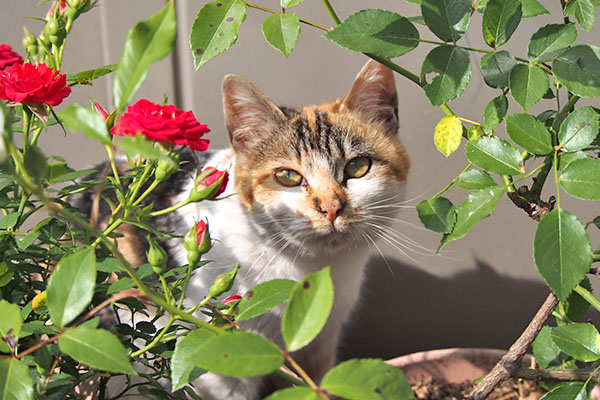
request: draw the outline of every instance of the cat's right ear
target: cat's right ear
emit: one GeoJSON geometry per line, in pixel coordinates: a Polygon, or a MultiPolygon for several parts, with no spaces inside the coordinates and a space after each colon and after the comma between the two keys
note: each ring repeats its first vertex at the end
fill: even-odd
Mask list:
{"type": "Polygon", "coordinates": [[[230,140],[235,150],[243,150],[247,148],[250,143],[260,137],[261,134],[269,131],[285,119],[283,112],[268,99],[262,92],[246,79],[238,75],[230,74],[224,77],[222,85],[223,103],[226,127],[230,136],[230,140]]]}

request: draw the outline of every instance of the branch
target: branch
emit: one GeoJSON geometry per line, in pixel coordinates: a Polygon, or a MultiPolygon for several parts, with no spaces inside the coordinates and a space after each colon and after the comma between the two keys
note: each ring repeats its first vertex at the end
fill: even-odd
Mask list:
{"type": "Polygon", "coordinates": [[[567,369],[545,370],[539,370],[520,367],[513,372],[512,377],[530,380],[537,382],[544,381],[559,381],[563,382],[576,381],[598,380],[600,376],[600,372],[595,369],[579,369],[571,370],[567,369]]]}
{"type": "Polygon", "coordinates": [[[558,303],[558,300],[554,294],[550,293],[527,327],[501,360],[497,363],[487,376],[478,384],[466,398],[470,400],[482,400],[486,398],[496,385],[515,374],[521,367],[521,361],[527,350],[558,303]]]}

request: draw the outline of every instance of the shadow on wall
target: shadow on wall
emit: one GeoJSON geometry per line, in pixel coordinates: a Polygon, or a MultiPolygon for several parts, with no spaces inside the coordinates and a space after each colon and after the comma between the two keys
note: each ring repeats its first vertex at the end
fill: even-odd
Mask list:
{"type": "Polygon", "coordinates": [[[363,287],[363,300],[356,311],[353,319],[348,325],[340,349],[341,360],[360,357],[375,357],[387,359],[406,354],[431,349],[453,347],[488,347],[506,349],[517,339],[548,295],[549,290],[543,283],[513,279],[499,275],[487,264],[478,260],[475,270],[462,272],[452,277],[444,278],[436,277],[407,264],[389,259],[394,276],[381,258],[373,258],[368,267],[367,279],[363,287]]]}

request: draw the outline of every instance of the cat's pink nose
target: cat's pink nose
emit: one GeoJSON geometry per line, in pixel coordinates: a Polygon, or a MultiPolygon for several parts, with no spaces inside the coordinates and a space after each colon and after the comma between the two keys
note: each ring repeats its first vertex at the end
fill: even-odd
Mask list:
{"type": "Polygon", "coordinates": [[[330,202],[323,204],[322,203],[321,210],[322,213],[327,215],[327,217],[330,222],[334,222],[335,220],[338,216],[343,206],[341,202],[337,199],[330,202]]]}

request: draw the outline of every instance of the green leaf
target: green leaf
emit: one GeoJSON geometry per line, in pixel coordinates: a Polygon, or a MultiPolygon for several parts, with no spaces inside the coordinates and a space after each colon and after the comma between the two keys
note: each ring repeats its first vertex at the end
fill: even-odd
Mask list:
{"type": "MultiPolygon", "coordinates": [[[[586,300],[578,293],[574,290],[569,296],[566,301],[562,302],[563,307],[560,309],[560,313],[562,314],[571,321],[579,321],[583,319],[586,313],[590,307],[590,303],[586,300]]],[[[591,284],[589,279],[586,276],[583,281],[578,285],[584,288],[591,292],[593,292],[591,284]]]]}
{"type": "Polygon", "coordinates": [[[158,161],[161,160],[168,162],[170,164],[174,164],[174,162],[168,155],[161,146],[155,146],[155,142],[148,140],[142,135],[138,135],[134,136],[122,136],[117,143],[117,146],[123,150],[127,154],[133,157],[139,155],[148,160],[158,161]]]}
{"type": "Polygon", "coordinates": [[[502,94],[489,102],[484,111],[484,124],[487,131],[491,131],[502,122],[507,112],[508,108],[508,101],[505,95],[502,94]]]}
{"type": "Polygon", "coordinates": [[[58,343],[60,350],[80,362],[96,369],[117,373],[137,374],[131,365],[127,351],[117,337],[108,331],[103,329],[96,329],[84,326],[80,326],[72,330],[67,331],[59,338],[58,343]]]}
{"type": "Polygon", "coordinates": [[[119,64],[110,64],[104,66],[89,70],[83,71],[74,75],[67,75],[67,81],[69,84],[71,86],[79,84],[91,84],[91,81],[115,71],[119,64]]]}
{"type": "Polygon", "coordinates": [[[430,230],[441,233],[449,233],[451,232],[456,220],[455,206],[451,202],[451,201],[443,197],[438,197],[436,198],[424,200],[419,203],[416,208],[419,218],[425,227],[430,230]]]}
{"type": "Polygon", "coordinates": [[[522,18],[528,18],[533,17],[544,14],[551,14],[538,0],[521,0],[522,8],[522,18]]]}
{"type": "Polygon", "coordinates": [[[264,399],[265,400],[320,400],[323,398],[309,387],[303,386],[298,386],[296,387],[288,388],[274,392],[274,393],[264,399]]]}
{"type": "Polygon", "coordinates": [[[244,1],[238,0],[218,0],[206,4],[201,8],[195,19],[190,32],[190,47],[194,57],[194,65],[196,70],[207,62],[232,46],[237,40],[239,28],[244,21],[246,16],[246,6],[244,1]]]}
{"type": "Polygon", "coordinates": [[[296,5],[300,4],[303,0],[281,0],[280,3],[282,8],[289,8],[296,5]]]}
{"type": "Polygon", "coordinates": [[[504,191],[502,187],[484,189],[470,193],[464,201],[456,210],[456,221],[452,233],[444,235],[440,244],[438,251],[442,249],[448,242],[456,240],[465,236],[474,225],[481,220],[490,216],[504,191]]]}
{"type": "Polygon", "coordinates": [[[167,56],[172,50],[177,32],[177,26],[174,3],[169,1],[162,9],[147,20],[138,22],[129,32],[124,45],[120,63],[115,72],[113,79],[113,93],[115,105],[118,110],[123,110],[130,101],[145,79],[149,68],[153,63],[167,56]]]}
{"type": "Polygon", "coordinates": [[[555,209],[544,216],[537,226],[533,244],[534,260],[540,274],[557,296],[560,301],[566,300],[570,293],[582,280],[586,275],[592,263],[592,251],[589,238],[583,224],[573,215],[562,209],[555,209]]]}
{"type": "Polygon", "coordinates": [[[235,311],[236,321],[242,321],[247,320],[270,311],[273,308],[281,304],[288,299],[291,291],[296,284],[294,281],[285,279],[274,279],[260,284],[249,290],[242,298],[238,304],[235,311]]]}
{"type": "Polygon", "coordinates": [[[586,384],[583,382],[569,382],[556,387],[539,399],[542,400],[585,400],[589,397],[587,395],[586,384]]]}
{"type": "Polygon", "coordinates": [[[564,191],[575,197],[585,200],[600,200],[600,160],[592,158],[585,158],[571,161],[561,172],[559,180],[559,184],[564,191]]]}
{"type": "MultiPolygon", "coordinates": [[[[14,275],[14,268],[13,264],[3,260],[0,264],[0,287],[8,285],[11,281],[14,275]]],[[[2,351],[2,345],[0,342],[0,351],[2,351]]],[[[2,336],[2,331],[0,327],[0,336],[2,336]]]]}
{"type": "Polygon", "coordinates": [[[442,118],[435,127],[434,134],[434,144],[439,151],[447,157],[456,151],[460,146],[462,139],[463,127],[460,119],[454,115],[450,115],[442,118]]]}
{"type": "Polygon", "coordinates": [[[552,339],[556,346],[560,348],[563,352],[580,361],[590,362],[600,359],[600,336],[596,328],[591,323],[570,323],[565,325],[553,328],[551,334],[552,339]]]}
{"type": "Polygon", "coordinates": [[[491,187],[497,186],[496,181],[485,171],[478,169],[471,169],[460,174],[455,184],[459,188],[467,190],[474,190],[483,189],[491,187]]]}
{"type": "Polygon", "coordinates": [[[175,391],[180,389],[204,373],[206,371],[197,367],[194,363],[194,359],[199,351],[200,353],[206,344],[215,334],[205,329],[197,329],[188,333],[187,335],[177,342],[171,361],[171,372],[172,390],[175,391]]]}
{"type": "Polygon", "coordinates": [[[75,132],[82,132],[87,136],[99,142],[104,145],[110,145],[111,141],[111,136],[106,126],[106,122],[104,120],[95,110],[76,104],[72,104],[60,112],[59,116],[68,130],[75,132]]]}
{"type": "Polygon", "coordinates": [[[501,88],[508,87],[509,83],[509,77],[512,70],[516,64],[516,59],[510,52],[503,50],[497,52],[489,53],[483,56],[480,62],[482,75],[487,85],[493,88],[501,88]]]}
{"type": "Polygon", "coordinates": [[[451,100],[459,96],[465,89],[471,77],[471,64],[469,53],[465,50],[458,47],[446,45],[442,45],[435,48],[427,55],[423,62],[421,70],[421,77],[423,81],[428,73],[432,73],[437,74],[430,83],[426,83],[423,87],[428,98],[434,106],[438,106],[451,100]]]}
{"type": "Polygon", "coordinates": [[[552,136],[543,123],[538,120],[533,116],[528,114],[514,114],[506,117],[506,130],[510,138],[516,143],[532,154],[539,155],[545,155],[553,152],[552,140],[552,136]]]}
{"type": "Polygon", "coordinates": [[[236,377],[246,377],[264,375],[275,371],[282,365],[284,358],[282,350],[263,337],[246,331],[238,331],[221,335],[215,335],[202,346],[203,352],[194,352],[194,356],[189,358],[198,366],[218,374],[236,377]]]}
{"type": "Polygon", "coordinates": [[[1,218],[0,219],[0,229],[10,229],[14,227],[18,221],[19,217],[20,214],[18,212],[14,212],[6,215],[1,218]]]}
{"type": "Polygon", "coordinates": [[[570,48],[561,53],[553,63],[552,71],[557,80],[562,84],[570,91],[579,96],[584,97],[595,97],[600,96],[600,48],[592,45],[578,45],[570,48]]]}
{"type": "Polygon", "coordinates": [[[0,359],[0,399],[5,400],[28,400],[34,398],[33,382],[27,366],[20,360],[13,358],[6,359],[0,359]]]}
{"type": "Polygon", "coordinates": [[[96,262],[94,250],[90,248],[88,249],[64,256],[59,262],[52,274],[49,281],[47,289],[47,303],[50,316],[55,325],[61,328],[70,322],[83,312],[90,303],[92,299],[94,291],[96,275],[96,262]]]}
{"type": "Polygon", "coordinates": [[[399,369],[387,364],[382,360],[376,359],[353,359],[339,364],[326,373],[321,382],[321,387],[329,393],[351,400],[410,399],[415,398],[411,388],[403,372],[399,369]]]}
{"type": "Polygon", "coordinates": [[[578,22],[581,28],[586,31],[590,31],[594,24],[595,18],[594,11],[595,13],[594,6],[590,0],[572,0],[567,3],[564,12],[564,16],[567,17],[574,15],[578,22]]]}
{"type": "Polygon", "coordinates": [[[291,293],[289,302],[283,314],[282,321],[282,333],[284,341],[289,351],[296,351],[308,344],[315,338],[324,326],[327,320],[333,305],[334,294],[334,290],[329,267],[325,267],[319,271],[312,274],[308,275],[296,284],[291,293]]]}
{"type": "Polygon", "coordinates": [[[569,47],[577,38],[577,30],[574,24],[549,24],[539,29],[531,38],[528,48],[528,57],[533,61],[543,61],[552,59],[565,49],[569,47]]]}
{"type": "Polygon", "coordinates": [[[455,42],[461,38],[465,33],[469,25],[471,13],[471,0],[423,0],[421,4],[421,9],[424,20],[430,30],[440,39],[447,42],[451,41],[455,42]]]}
{"type": "Polygon", "coordinates": [[[514,99],[525,111],[540,101],[549,88],[549,79],[546,73],[539,67],[532,65],[528,65],[518,64],[512,69],[509,80],[509,85],[511,94],[514,99]]]}
{"type": "Polygon", "coordinates": [[[500,46],[508,41],[516,29],[520,22],[522,15],[522,8],[521,1],[517,0],[490,0],[487,4],[483,13],[482,30],[484,39],[489,46],[493,48],[500,46]]]}
{"type": "Polygon", "coordinates": [[[10,303],[5,300],[0,300],[0,314],[3,318],[0,318],[0,352],[9,353],[14,353],[16,349],[17,343],[23,322],[21,315],[19,306],[10,303]]]}
{"type": "Polygon", "coordinates": [[[565,151],[571,152],[581,150],[591,144],[597,136],[600,128],[599,118],[600,114],[594,110],[594,108],[588,106],[576,110],[567,116],[561,125],[558,135],[559,143],[565,151]]]}
{"type": "Polygon", "coordinates": [[[572,162],[576,160],[581,159],[591,158],[585,152],[581,151],[576,151],[578,152],[566,153],[559,153],[559,171],[562,173],[563,170],[572,162]]]}
{"type": "Polygon", "coordinates": [[[268,43],[283,54],[287,58],[295,46],[300,34],[300,24],[298,16],[292,12],[274,14],[268,17],[263,21],[261,29],[264,36],[268,43]]]}
{"type": "Polygon", "coordinates": [[[468,141],[466,144],[466,155],[470,162],[487,171],[503,175],[513,175],[523,173],[522,161],[521,154],[518,149],[508,142],[495,136],[484,136],[475,141],[468,141]]]}
{"type": "Polygon", "coordinates": [[[418,45],[419,33],[412,23],[399,14],[389,11],[373,9],[366,9],[351,15],[330,31],[322,36],[349,50],[374,54],[384,57],[398,57],[413,50],[418,45]]]}
{"type": "Polygon", "coordinates": [[[555,365],[561,353],[560,349],[552,340],[551,334],[552,328],[548,326],[544,326],[538,334],[532,344],[533,354],[537,362],[541,368],[546,369],[551,365],[555,365]]]}

